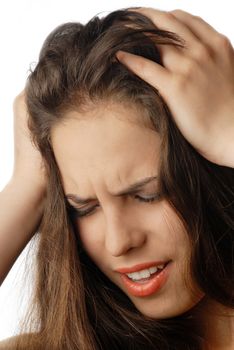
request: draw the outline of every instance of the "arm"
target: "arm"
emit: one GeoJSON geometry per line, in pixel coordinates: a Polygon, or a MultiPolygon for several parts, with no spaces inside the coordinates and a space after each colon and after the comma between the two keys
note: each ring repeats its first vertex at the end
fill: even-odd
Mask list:
{"type": "Polygon", "coordinates": [[[27,123],[29,117],[25,103],[24,91],[16,97],[13,105],[14,115],[14,170],[11,179],[0,193],[0,284],[2,283],[18,256],[35,233],[42,217],[46,192],[46,179],[44,165],[40,153],[32,143],[27,123]]]}
{"type": "Polygon", "coordinates": [[[35,232],[42,216],[43,212],[45,193],[44,189],[39,187],[41,186],[33,183],[32,179],[28,181],[21,180],[16,178],[11,180],[0,193],[0,274],[0,285],[7,275],[15,261],[35,232]]]}

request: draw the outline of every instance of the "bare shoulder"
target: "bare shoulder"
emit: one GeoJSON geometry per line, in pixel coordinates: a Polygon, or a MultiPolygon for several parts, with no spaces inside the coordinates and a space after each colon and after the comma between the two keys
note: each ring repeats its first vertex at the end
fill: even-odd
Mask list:
{"type": "Polygon", "coordinates": [[[14,350],[15,348],[15,344],[19,339],[24,340],[25,340],[29,337],[32,337],[33,335],[33,333],[29,333],[27,334],[22,334],[13,336],[0,341],[0,350],[14,350]]]}

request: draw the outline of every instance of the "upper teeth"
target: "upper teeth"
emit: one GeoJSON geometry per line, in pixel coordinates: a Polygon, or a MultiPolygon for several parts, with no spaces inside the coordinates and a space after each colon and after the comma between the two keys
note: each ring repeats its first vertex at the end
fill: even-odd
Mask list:
{"type": "Polygon", "coordinates": [[[127,276],[132,279],[135,280],[139,280],[143,278],[147,278],[150,277],[151,274],[153,274],[159,270],[164,268],[165,264],[163,264],[156,267],[151,267],[148,269],[141,270],[137,272],[131,273],[127,273],[127,276]]]}

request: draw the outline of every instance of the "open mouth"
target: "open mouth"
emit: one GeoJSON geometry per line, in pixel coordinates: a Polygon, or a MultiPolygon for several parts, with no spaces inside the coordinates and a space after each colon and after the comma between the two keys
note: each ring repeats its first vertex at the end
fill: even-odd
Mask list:
{"type": "Polygon", "coordinates": [[[165,263],[156,267],[157,266],[153,266],[147,269],[144,269],[140,271],[132,273],[127,273],[126,276],[131,280],[138,283],[144,283],[150,280],[161,273],[167,265],[169,262],[169,261],[165,263]]]}
{"type": "Polygon", "coordinates": [[[158,266],[153,266],[147,269],[132,273],[122,273],[121,276],[122,281],[127,290],[131,295],[141,297],[148,296],[155,293],[161,289],[165,284],[169,276],[169,273],[171,269],[172,261],[168,261],[168,262],[162,265],[158,266]]]}

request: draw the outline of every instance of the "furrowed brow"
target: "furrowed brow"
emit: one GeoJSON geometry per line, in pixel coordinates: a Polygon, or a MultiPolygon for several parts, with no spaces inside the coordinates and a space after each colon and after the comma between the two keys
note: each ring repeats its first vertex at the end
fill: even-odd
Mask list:
{"type": "MultiPolygon", "coordinates": [[[[134,193],[138,190],[140,189],[147,184],[153,181],[157,180],[157,176],[152,176],[154,177],[149,177],[142,179],[139,181],[131,185],[117,193],[111,193],[111,195],[118,197],[118,196],[127,195],[134,193]]],[[[94,201],[98,198],[90,198],[92,197],[86,198],[82,198],[75,194],[66,194],[66,198],[69,199],[71,199],[74,203],[81,204],[86,204],[92,201],[94,201]]]]}

